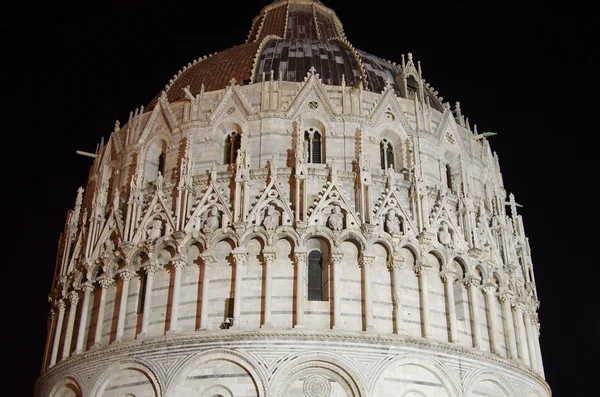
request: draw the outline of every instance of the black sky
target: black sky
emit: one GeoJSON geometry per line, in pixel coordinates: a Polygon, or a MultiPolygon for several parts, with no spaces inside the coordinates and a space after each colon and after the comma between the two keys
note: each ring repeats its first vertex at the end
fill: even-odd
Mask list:
{"type": "MultiPolygon", "coordinates": [[[[409,51],[421,62],[424,77],[451,105],[460,100],[463,113],[481,131],[499,132],[489,139],[493,150],[498,153],[506,190],[515,194],[529,236],[540,302],[541,346],[547,379],[555,396],[582,395],[592,384],[598,365],[593,361],[600,353],[600,315],[598,294],[597,205],[592,198],[597,189],[597,126],[593,121],[598,76],[592,76],[592,63],[597,60],[597,22],[592,23],[592,8],[575,2],[560,2],[560,6],[541,2],[427,2],[323,0],[341,19],[348,39],[355,47],[396,62],[409,51]]],[[[7,336],[10,386],[1,395],[29,396],[39,373],[46,335],[47,299],[55,262],[57,241],[68,209],[72,208],[78,186],[85,186],[91,159],[74,154],[76,150],[94,151],[102,135],[107,139],[117,118],[124,124],[131,110],[147,104],[179,69],[194,59],[245,42],[252,19],[269,0],[241,2],[166,2],[154,5],[148,2],[124,0],[118,3],[54,2],[18,4],[13,13],[5,13],[3,66],[8,87],[3,100],[3,138],[5,179],[2,229],[8,241],[4,265],[8,272],[3,303],[8,309],[3,334],[7,336]]]]}

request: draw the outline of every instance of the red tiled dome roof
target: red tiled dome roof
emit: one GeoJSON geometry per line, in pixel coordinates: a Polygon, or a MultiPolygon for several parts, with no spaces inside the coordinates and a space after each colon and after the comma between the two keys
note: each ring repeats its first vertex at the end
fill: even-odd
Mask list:
{"type": "MultiPolygon", "coordinates": [[[[341,85],[342,74],[347,85],[353,86],[361,79],[366,89],[377,92],[382,91],[387,80],[391,81],[395,89],[400,92],[394,80],[400,68],[382,59],[352,47],[345,38],[342,25],[333,11],[316,0],[278,0],[265,7],[254,20],[246,43],[222,51],[188,66],[166,86],[167,99],[171,102],[183,99],[185,95],[183,88],[189,87],[189,91],[193,94],[199,93],[203,84],[206,92],[225,88],[233,77],[239,84],[262,81],[263,75],[269,80],[272,69],[276,80],[281,73],[281,80],[302,82],[310,68],[314,67],[324,84],[341,85]]],[[[157,101],[158,95],[149,104],[148,109],[152,108],[157,101]]]]}

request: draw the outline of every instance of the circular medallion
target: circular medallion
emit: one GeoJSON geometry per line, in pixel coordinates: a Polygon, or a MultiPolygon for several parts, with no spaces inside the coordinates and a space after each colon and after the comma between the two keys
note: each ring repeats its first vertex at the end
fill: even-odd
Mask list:
{"type": "Polygon", "coordinates": [[[308,397],[329,397],[331,391],[331,387],[329,382],[324,376],[318,375],[311,375],[304,381],[303,387],[304,395],[308,397]]]}

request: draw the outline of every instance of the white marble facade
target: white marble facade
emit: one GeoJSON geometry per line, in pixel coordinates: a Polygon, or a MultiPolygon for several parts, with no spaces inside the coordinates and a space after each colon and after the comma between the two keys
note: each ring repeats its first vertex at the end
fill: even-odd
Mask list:
{"type": "MultiPolygon", "coordinates": [[[[483,135],[471,128],[458,107],[437,109],[418,93],[402,98],[389,85],[381,92],[323,83],[313,68],[302,82],[279,80],[240,84],[233,80],[223,89],[187,95],[185,99],[172,102],[163,94],[150,110],[137,110],[98,150],[86,189],[78,190],[74,209],[67,216],[51,298],[52,308],[42,374],[36,384],[36,396],[69,397],[284,396],[288,397],[549,396],[539,344],[538,302],[529,246],[514,197],[504,190],[498,158],[483,135]]],[[[396,82],[413,78],[423,91],[428,87],[409,53],[396,82]]]]}

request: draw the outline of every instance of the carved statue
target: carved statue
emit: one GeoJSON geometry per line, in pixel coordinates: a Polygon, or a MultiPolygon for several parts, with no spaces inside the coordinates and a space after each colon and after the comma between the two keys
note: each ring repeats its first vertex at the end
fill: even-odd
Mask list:
{"type": "Polygon", "coordinates": [[[110,237],[105,240],[103,246],[105,254],[106,253],[110,253],[114,252],[115,249],[115,245],[111,238],[110,237]]]}
{"type": "Polygon", "coordinates": [[[148,232],[148,239],[153,240],[155,240],[162,236],[162,232],[163,226],[162,222],[160,218],[155,218],[152,222],[152,226],[148,229],[147,234],[148,232]]]}
{"type": "Polygon", "coordinates": [[[386,173],[386,178],[387,176],[386,183],[387,187],[391,189],[394,187],[395,183],[395,172],[392,166],[391,165],[387,168],[386,173]]]}
{"type": "Polygon", "coordinates": [[[278,216],[275,210],[275,207],[271,204],[269,204],[266,209],[265,214],[265,216],[262,225],[268,230],[273,230],[277,227],[279,223],[278,220],[278,216]]]}
{"type": "Polygon", "coordinates": [[[160,171],[158,171],[158,175],[156,181],[156,186],[157,190],[161,191],[163,188],[164,177],[162,175],[160,171]]]}
{"type": "Polygon", "coordinates": [[[442,222],[440,227],[438,231],[438,241],[447,248],[450,249],[454,248],[453,247],[453,241],[452,236],[449,230],[448,225],[446,222],[442,222]]]}
{"type": "Polygon", "coordinates": [[[209,211],[208,215],[204,224],[204,228],[205,232],[212,232],[218,229],[219,227],[220,222],[219,217],[219,212],[217,208],[218,207],[213,206],[209,211]]]}
{"type": "Polygon", "coordinates": [[[401,233],[401,229],[399,220],[398,218],[393,211],[389,211],[387,214],[385,222],[385,227],[387,232],[393,234],[397,234],[401,233]]]}
{"type": "Polygon", "coordinates": [[[334,232],[338,232],[342,230],[343,228],[343,216],[341,212],[341,208],[338,206],[334,206],[332,212],[329,217],[327,222],[327,226],[333,230],[334,232]]]}

